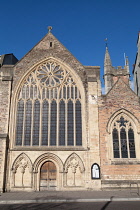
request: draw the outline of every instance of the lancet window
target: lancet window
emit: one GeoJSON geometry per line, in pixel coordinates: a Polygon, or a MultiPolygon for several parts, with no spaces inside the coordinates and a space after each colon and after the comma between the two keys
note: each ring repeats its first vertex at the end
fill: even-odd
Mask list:
{"type": "Polygon", "coordinates": [[[114,121],[112,134],[113,142],[113,150],[114,158],[136,158],[135,145],[134,129],[131,122],[126,117],[126,120],[124,116],[120,116],[116,121],[114,121]]]}
{"type": "Polygon", "coordinates": [[[82,116],[81,95],[79,90],[73,78],[69,72],[60,65],[53,61],[49,61],[43,63],[36,67],[24,81],[19,92],[17,100],[16,126],[15,141],[15,146],[82,146],[82,116]]]}

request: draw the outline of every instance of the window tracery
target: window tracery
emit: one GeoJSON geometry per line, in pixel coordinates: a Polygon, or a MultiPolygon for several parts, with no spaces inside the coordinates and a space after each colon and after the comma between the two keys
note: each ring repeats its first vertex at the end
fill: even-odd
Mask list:
{"type": "Polygon", "coordinates": [[[128,120],[126,116],[120,115],[115,121],[113,125],[112,133],[113,143],[113,150],[114,158],[136,158],[135,145],[134,129],[132,124],[129,119],[128,120]]]}
{"type": "Polygon", "coordinates": [[[17,146],[82,146],[82,132],[81,101],[81,97],[80,92],[74,80],[69,72],[60,65],[55,62],[51,60],[38,65],[28,76],[24,81],[19,92],[17,100],[17,110],[16,127],[15,142],[17,146]]]}

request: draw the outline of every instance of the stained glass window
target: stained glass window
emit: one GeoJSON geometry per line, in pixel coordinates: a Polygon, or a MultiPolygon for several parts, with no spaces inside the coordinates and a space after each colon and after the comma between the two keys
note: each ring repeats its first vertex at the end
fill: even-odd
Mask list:
{"type": "Polygon", "coordinates": [[[70,99],[70,101],[68,101],[68,118],[67,125],[68,139],[68,145],[70,145],[70,146],[74,145],[74,126],[73,111],[73,103],[70,99]]]}
{"type": "Polygon", "coordinates": [[[17,116],[17,121],[16,136],[16,145],[22,145],[22,139],[23,129],[23,125],[24,111],[24,102],[25,101],[21,100],[18,102],[17,113],[18,113],[17,116]]]}
{"type": "Polygon", "coordinates": [[[39,138],[40,124],[40,103],[37,99],[34,104],[34,108],[33,119],[33,145],[39,145],[39,138]]]}
{"type": "Polygon", "coordinates": [[[82,112],[81,95],[79,90],[75,82],[70,73],[64,68],[62,66],[51,60],[50,61],[39,64],[25,79],[19,93],[17,100],[17,107],[16,128],[15,135],[16,139],[15,141],[15,145],[20,146],[82,146],[82,112]]]}
{"type": "Polygon", "coordinates": [[[136,158],[135,149],[135,143],[133,127],[131,122],[123,116],[120,116],[114,123],[114,127],[112,132],[113,142],[113,150],[114,158],[136,158]]]}
{"type": "Polygon", "coordinates": [[[70,88],[71,87],[67,86],[67,99],[71,98],[70,97],[70,88]]]}
{"type": "Polygon", "coordinates": [[[31,86],[30,89],[30,98],[33,99],[33,86],[31,86]]]}
{"type": "Polygon", "coordinates": [[[74,87],[72,85],[71,90],[71,97],[73,100],[74,96],[74,87]]]}
{"type": "Polygon", "coordinates": [[[51,112],[50,127],[50,144],[51,146],[55,146],[56,144],[57,130],[56,132],[57,124],[57,106],[56,101],[53,100],[51,104],[51,112]]]}
{"type": "Polygon", "coordinates": [[[42,112],[42,145],[47,146],[48,144],[48,116],[49,112],[48,114],[49,110],[49,106],[48,101],[44,100],[46,101],[43,101],[42,112]]]}
{"type": "Polygon", "coordinates": [[[29,97],[29,86],[26,86],[26,99],[30,98],[29,97]]]}
{"type": "Polygon", "coordinates": [[[63,90],[63,98],[66,99],[66,87],[64,85],[63,90]]]}
{"type": "Polygon", "coordinates": [[[82,126],[81,111],[81,105],[80,101],[76,101],[76,103],[75,107],[76,105],[75,109],[76,119],[75,117],[76,121],[76,145],[82,145],[82,126]]]}
{"type": "Polygon", "coordinates": [[[122,128],[120,132],[121,147],[121,149],[122,158],[128,158],[127,142],[126,136],[126,132],[124,128],[122,128]]]}
{"type": "Polygon", "coordinates": [[[26,102],[25,115],[25,125],[24,140],[24,145],[28,145],[29,146],[31,142],[31,133],[32,119],[32,102],[33,101],[29,100],[26,102]]]}
{"type": "Polygon", "coordinates": [[[64,146],[65,144],[65,102],[64,101],[60,101],[59,106],[59,144],[60,146],[64,146]]]}
{"type": "Polygon", "coordinates": [[[132,129],[130,128],[128,132],[129,145],[130,157],[131,158],[136,158],[135,149],[134,135],[134,133],[132,129]]]}
{"type": "Polygon", "coordinates": [[[120,157],[119,152],[119,143],[118,132],[116,128],[114,128],[113,131],[113,148],[114,154],[114,158],[119,158],[120,157]]]}

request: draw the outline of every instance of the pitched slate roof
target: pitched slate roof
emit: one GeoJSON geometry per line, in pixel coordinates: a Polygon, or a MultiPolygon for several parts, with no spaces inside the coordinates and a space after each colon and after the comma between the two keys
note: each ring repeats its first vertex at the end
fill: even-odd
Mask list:
{"type": "Polygon", "coordinates": [[[11,53],[12,54],[5,54],[0,56],[0,66],[7,65],[15,65],[17,63],[18,59],[11,53]]]}

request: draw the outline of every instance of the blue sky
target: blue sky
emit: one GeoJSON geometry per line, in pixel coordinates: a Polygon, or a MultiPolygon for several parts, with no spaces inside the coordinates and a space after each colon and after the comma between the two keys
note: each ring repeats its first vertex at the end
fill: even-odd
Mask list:
{"type": "Polygon", "coordinates": [[[137,50],[137,46],[136,45],[138,33],[140,30],[140,1],[138,0],[96,0],[23,0],[9,0],[5,1],[1,1],[0,22],[0,54],[13,53],[20,60],[37,42],[43,38],[48,31],[47,28],[50,24],[53,28],[52,32],[61,43],[84,65],[101,66],[101,79],[103,75],[103,67],[105,48],[105,38],[108,38],[108,45],[113,67],[114,66],[124,66],[124,53],[128,56],[130,65],[130,72],[132,76],[132,66],[134,63],[137,50]]]}

